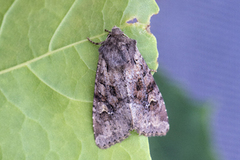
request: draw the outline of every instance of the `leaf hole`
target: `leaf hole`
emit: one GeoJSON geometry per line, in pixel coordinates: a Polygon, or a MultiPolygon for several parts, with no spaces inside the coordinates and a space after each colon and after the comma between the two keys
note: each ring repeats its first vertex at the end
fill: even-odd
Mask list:
{"type": "Polygon", "coordinates": [[[126,22],[129,24],[133,24],[137,22],[138,22],[137,18],[134,18],[126,22]]]}

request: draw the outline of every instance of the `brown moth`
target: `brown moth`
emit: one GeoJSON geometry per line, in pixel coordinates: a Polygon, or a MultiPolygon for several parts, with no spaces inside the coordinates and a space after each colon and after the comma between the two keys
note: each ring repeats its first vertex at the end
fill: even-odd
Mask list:
{"type": "Polygon", "coordinates": [[[169,129],[168,117],[163,98],[156,84],[149,68],[138,50],[136,44],[136,40],[128,38],[119,28],[115,26],[112,31],[104,30],[110,33],[105,41],[98,43],[93,42],[88,38],[90,42],[97,45],[101,44],[99,51],[99,57],[96,74],[93,107],[93,126],[95,141],[97,146],[102,149],[107,148],[125,139],[130,135],[129,131],[135,130],[139,135],[143,135],[148,137],[153,136],[165,136],[169,129]]]}

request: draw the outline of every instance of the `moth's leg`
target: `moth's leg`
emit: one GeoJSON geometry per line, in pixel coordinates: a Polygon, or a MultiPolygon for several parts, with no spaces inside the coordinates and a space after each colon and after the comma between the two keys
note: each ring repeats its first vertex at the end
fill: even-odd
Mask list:
{"type": "Polygon", "coordinates": [[[100,45],[105,41],[101,42],[97,42],[99,43],[94,42],[87,37],[88,40],[92,43],[96,45],[100,45]]]}
{"type": "Polygon", "coordinates": [[[112,32],[106,29],[105,30],[105,31],[110,33],[112,32]]]}
{"type": "Polygon", "coordinates": [[[150,69],[151,72],[156,72],[158,71],[154,70],[150,69]]]}
{"type": "Polygon", "coordinates": [[[125,34],[122,35],[128,38],[129,37],[125,34]]]}

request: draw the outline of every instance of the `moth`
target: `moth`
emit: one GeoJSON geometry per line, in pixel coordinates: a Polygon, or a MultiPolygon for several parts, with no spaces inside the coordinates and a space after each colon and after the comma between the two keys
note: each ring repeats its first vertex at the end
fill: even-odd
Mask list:
{"type": "Polygon", "coordinates": [[[98,43],[93,42],[88,38],[90,42],[96,45],[102,45],[99,49],[99,57],[96,74],[93,104],[93,126],[95,141],[96,145],[101,149],[105,149],[125,139],[130,135],[129,131],[135,130],[139,135],[143,135],[148,137],[153,136],[165,136],[169,129],[168,117],[164,101],[157,85],[156,84],[149,68],[138,50],[136,40],[128,38],[116,25],[111,31],[105,30],[109,33],[105,41],[98,43]]]}

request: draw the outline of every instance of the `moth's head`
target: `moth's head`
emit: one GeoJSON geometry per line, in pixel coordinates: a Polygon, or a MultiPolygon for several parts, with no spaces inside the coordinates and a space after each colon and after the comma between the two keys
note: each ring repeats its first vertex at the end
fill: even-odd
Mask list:
{"type": "Polygon", "coordinates": [[[124,34],[118,27],[114,26],[112,29],[112,30],[111,34],[114,35],[123,35],[124,34]]]}

